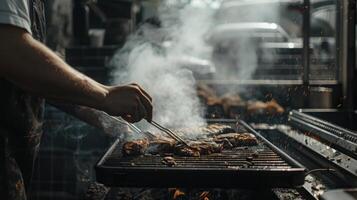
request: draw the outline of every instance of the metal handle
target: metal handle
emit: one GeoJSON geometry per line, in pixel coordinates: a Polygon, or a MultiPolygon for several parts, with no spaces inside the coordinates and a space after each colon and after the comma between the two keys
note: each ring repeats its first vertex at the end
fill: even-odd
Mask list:
{"type": "Polygon", "coordinates": [[[104,112],[103,113],[103,114],[120,123],[124,124],[128,126],[135,132],[139,134],[144,134],[148,137],[152,139],[153,139],[157,137],[153,134],[147,131],[143,131],[139,128],[133,124],[126,121],[120,117],[115,117],[108,114],[104,112]]]}
{"type": "Polygon", "coordinates": [[[164,132],[168,135],[175,140],[184,144],[187,146],[189,146],[188,143],[187,143],[175,133],[169,129],[164,127],[156,122],[152,120],[150,123],[151,124],[160,130],[164,132]]]}

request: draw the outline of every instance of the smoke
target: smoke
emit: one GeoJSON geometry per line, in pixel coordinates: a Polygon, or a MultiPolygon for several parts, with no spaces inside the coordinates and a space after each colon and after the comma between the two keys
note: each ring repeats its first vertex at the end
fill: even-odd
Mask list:
{"type": "Polygon", "coordinates": [[[254,74],[259,66],[259,59],[263,58],[268,62],[273,63],[275,57],[274,53],[269,51],[262,51],[262,42],[276,42],[280,40],[279,36],[274,32],[278,29],[278,25],[280,18],[279,9],[280,11],[280,4],[278,1],[256,0],[254,2],[244,1],[227,1],[222,4],[215,17],[216,19],[216,25],[210,33],[209,40],[214,47],[215,47],[212,59],[217,67],[216,79],[222,79],[247,80],[252,79],[254,74]]]}
{"type": "Polygon", "coordinates": [[[173,127],[188,127],[206,124],[203,118],[203,109],[196,94],[196,83],[193,74],[191,70],[183,66],[181,61],[187,57],[193,57],[205,59],[210,56],[210,47],[205,44],[204,35],[211,26],[213,14],[213,10],[209,7],[210,3],[189,4],[177,3],[180,1],[166,1],[166,3],[162,3],[158,10],[158,15],[161,26],[159,27],[152,24],[145,24],[139,27],[138,31],[130,36],[123,48],[117,52],[112,61],[112,65],[116,67],[113,74],[113,82],[117,84],[123,84],[132,82],[136,82],[143,86],[144,89],[148,91],[153,98],[154,109],[153,118],[166,126],[173,127]]]}
{"type": "Polygon", "coordinates": [[[112,64],[115,68],[113,75],[113,82],[117,84],[136,82],[143,86],[153,97],[154,111],[154,119],[166,126],[175,127],[186,127],[204,125],[206,121],[202,118],[204,110],[196,94],[196,82],[193,75],[195,71],[205,71],[200,68],[183,66],[184,62],[195,60],[207,69],[209,65],[207,61],[212,61],[216,71],[214,78],[223,80],[232,79],[236,80],[251,79],[258,66],[258,55],[259,41],[254,36],[259,33],[256,26],[263,25],[268,25],[268,29],[276,26],[270,22],[278,23],[279,18],[278,13],[279,3],[270,4],[263,0],[262,6],[248,6],[250,1],[225,1],[221,5],[219,0],[193,0],[188,3],[181,3],[186,1],[178,1],[168,0],[161,3],[158,9],[158,20],[150,20],[158,23],[147,23],[140,26],[136,32],[129,37],[123,48],[118,51],[112,60],[112,64]],[[267,22],[258,24],[251,24],[251,22],[267,22]],[[234,5],[236,2],[239,6],[234,5]]]}

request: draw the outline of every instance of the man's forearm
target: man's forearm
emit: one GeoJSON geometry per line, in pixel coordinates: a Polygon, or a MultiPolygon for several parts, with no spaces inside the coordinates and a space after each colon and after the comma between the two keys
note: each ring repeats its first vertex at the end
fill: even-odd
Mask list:
{"type": "Polygon", "coordinates": [[[126,120],[130,122],[137,122],[144,118],[151,122],[152,116],[152,99],[148,93],[137,84],[131,84],[119,86],[106,86],[99,83],[86,76],[67,65],[64,61],[49,49],[39,42],[32,38],[32,36],[22,29],[12,26],[0,25],[0,77],[8,80],[31,93],[54,100],[87,106],[103,111],[111,115],[121,116],[126,120]]]}
{"type": "Polygon", "coordinates": [[[100,104],[108,93],[107,87],[98,83],[79,72],[69,66],[53,52],[39,42],[32,38],[31,35],[17,28],[9,27],[1,27],[0,36],[0,75],[22,88],[38,95],[48,98],[84,105],[91,107],[100,108],[100,104]]]}

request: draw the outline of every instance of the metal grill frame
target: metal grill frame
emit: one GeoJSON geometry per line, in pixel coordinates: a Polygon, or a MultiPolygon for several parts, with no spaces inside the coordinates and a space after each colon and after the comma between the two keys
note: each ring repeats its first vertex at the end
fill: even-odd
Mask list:
{"type": "MultiPolygon", "coordinates": [[[[289,188],[303,185],[305,176],[305,168],[299,163],[280,150],[243,121],[239,121],[240,125],[253,134],[271,150],[279,156],[290,165],[290,168],[232,168],[214,168],[172,167],[143,167],[131,166],[123,167],[109,166],[105,165],[107,158],[112,154],[119,143],[117,139],[95,166],[97,181],[108,186],[127,187],[167,187],[222,188],[262,188],[287,187],[289,188]]],[[[226,123],[236,123],[236,120],[215,120],[215,122],[226,123]]]]}
{"type": "MultiPolygon", "coordinates": [[[[293,126],[301,130],[308,132],[309,134],[313,134],[329,144],[330,145],[355,158],[357,158],[357,133],[337,125],[331,122],[315,117],[310,114],[314,109],[301,109],[299,110],[294,110],[290,112],[289,117],[289,123],[293,126]]],[[[315,112],[319,112],[316,109],[315,112]]]]}

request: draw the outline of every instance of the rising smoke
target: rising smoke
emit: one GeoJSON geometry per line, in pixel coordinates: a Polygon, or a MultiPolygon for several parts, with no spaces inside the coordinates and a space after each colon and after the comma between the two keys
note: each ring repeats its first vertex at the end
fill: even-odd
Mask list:
{"type": "MultiPolygon", "coordinates": [[[[269,40],[269,36],[274,32],[280,19],[279,9],[280,5],[279,1],[273,0],[258,0],[250,1],[246,0],[236,1],[230,1],[228,0],[223,2],[220,8],[216,13],[215,20],[216,25],[210,33],[209,40],[215,48],[212,59],[217,68],[216,79],[248,80],[252,78],[258,67],[258,61],[259,57],[258,52],[261,48],[261,42],[265,40],[269,40]],[[267,29],[272,28],[272,30],[267,29]]],[[[268,61],[273,62],[275,57],[272,52],[266,51],[261,52],[260,56],[271,59],[268,61]]]]}
{"type": "Polygon", "coordinates": [[[204,35],[211,26],[213,10],[203,3],[200,7],[196,7],[191,4],[184,4],[173,1],[168,1],[162,4],[158,10],[159,15],[160,27],[150,24],[145,24],[140,27],[137,32],[130,36],[127,42],[121,50],[114,56],[113,63],[116,69],[113,75],[113,82],[122,84],[125,83],[136,82],[143,86],[151,95],[153,98],[154,109],[153,118],[166,126],[173,127],[188,127],[200,124],[204,125],[205,121],[202,116],[203,114],[203,109],[196,94],[195,80],[192,71],[184,67],[178,62],[178,58],[183,58],[189,56],[205,58],[203,57],[209,55],[210,48],[204,43],[204,35]]]}
{"type": "Polygon", "coordinates": [[[196,94],[195,81],[192,70],[182,66],[178,60],[193,57],[213,61],[217,72],[214,78],[221,79],[250,79],[257,68],[257,62],[258,58],[256,53],[257,47],[255,41],[245,37],[238,37],[225,36],[225,33],[218,33],[222,40],[219,45],[225,45],[229,50],[221,54],[216,52],[218,45],[211,41],[216,28],[223,24],[245,22],[250,20],[259,21],[269,19],[274,21],[277,17],[276,7],[262,7],[257,10],[231,9],[217,11],[221,1],[217,0],[201,0],[193,1],[189,4],[178,1],[168,0],[161,3],[158,12],[160,26],[150,23],[143,24],[135,33],[131,35],[122,49],[118,51],[112,60],[112,64],[115,68],[113,75],[113,83],[120,84],[135,82],[140,84],[153,96],[154,110],[154,119],[166,126],[175,127],[186,127],[195,126],[206,123],[202,116],[204,111],[196,94]]]}

